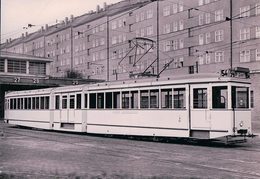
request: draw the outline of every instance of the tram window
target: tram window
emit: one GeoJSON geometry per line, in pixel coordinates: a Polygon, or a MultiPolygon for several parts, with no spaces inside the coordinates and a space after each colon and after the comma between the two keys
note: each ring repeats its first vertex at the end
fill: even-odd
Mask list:
{"type": "Polygon", "coordinates": [[[62,109],[67,109],[67,96],[62,96],[62,109]]]}
{"type": "Polygon", "coordinates": [[[88,108],[88,94],[85,94],[84,97],[85,97],[85,101],[84,108],[88,108]]]}
{"type": "Polygon", "coordinates": [[[249,108],[249,89],[246,87],[236,87],[232,86],[232,108],[249,108]]]}
{"type": "Polygon", "coordinates": [[[81,109],[81,94],[77,94],[76,97],[77,102],[76,105],[76,109],[81,109]]]}
{"type": "Polygon", "coordinates": [[[128,109],[129,107],[129,100],[130,96],[129,92],[122,92],[122,108],[124,109],[128,109]]]}
{"type": "Polygon", "coordinates": [[[254,108],[254,91],[250,91],[250,98],[251,96],[250,100],[251,104],[250,102],[251,106],[250,104],[251,108],[254,108]]]}
{"type": "Polygon", "coordinates": [[[36,100],[34,96],[32,99],[32,109],[35,109],[36,104],[35,106],[35,104],[36,100]]]}
{"type": "Polygon", "coordinates": [[[212,90],[212,107],[215,108],[227,108],[228,103],[227,99],[228,101],[228,93],[227,86],[220,86],[218,87],[213,87],[212,90]]]}
{"type": "Polygon", "coordinates": [[[32,101],[31,98],[28,98],[28,109],[32,109],[31,105],[32,101]]]}
{"type": "Polygon", "coordinates": [[[141,91],[140,94],[140,101],[141,105],[140,103],[140,108],[149,108],[149,94],[148,90],[143,91],[145,90],[141,91]]]}
{"type": "Polygon", "coordinates": [[[24,108],[25,110],[28,109],[28,98],[24,98],[24,108]]]}
{"type": "Polygon", "coordinates": [[[49,103],[50,102],[49,98],[50,100],[49,96],[46,96],[45,99],[45,109],[49,109],[49,103]]]}
{"type": "Polygon", "coordinates": [[[129,106],[133,109],[138,109],[138,91],[132,91],[130,92],[131,96],[131,106],[129,106]]]}
{"type": "Polygon", "coordinates": [[[40,109],[44,109],[44,97],[40,97],[40,109]]]}
{"type": "Polygon", "coordinates": [[[103,109],[104,107],[104,93],[98,93],[97,96],[97,108],[99,109],[103,109]]]}
{"type": "Polygon", "coordinates": [[[10,99],[10,109],[14,109],[14,99],[10,99]]]}
{"type": "Polygon", "coordinates": [[[60,96],[56,95],[58,96],[55,96],[55,109],[60,109],[60,96]]]}
{"type": "Polygon", "coordinates": [[[21,102],[21,100],[22,99],[18,98],[17,107],[17,109],[21,109],[21,104],[20,106],[21,102]]]}
{"type": "Polygon", "coordinates": [[[120,92],[113,92],[113,108],[115,109],[119,109],[120,107],[120,92]]]}
{"type": "Polygon", "coordinates": [[[159,108],[159,90],[151,90],[150,93],[150,108],[159,108]]]}
{"type": "Polygon", "coordinates": [[[90,107],[91,109],[95,109],[96,107],[96,93],[92,93],[94,94],[90,94],[90,107]]]}
{"type": "Polygon", "coordinates": [[[75,107],[75,95],[70,95],[70,106],[69,104],[70,109],[74,109],[75,107]]]}
{"type": "Polygon", "coordinates": [[[39,109],[39,105],[40,101],[39,102],[39,97],[36,97],[36,109],[39,109]]]}
{"type": "Polygon", "coordinates": [[[178,89],[174,89],[174,108],[185,108],[185,88],[180,88],[178,89]]]}
{"type": "Polygon", "coordinates": [[[106,95],[106,106],[104,106],[108,109],[111,109],[112,107],[112,92],[107,92],[106,95]]]}
{"type": "Polygon", "coordinates": [[[198,89],[194,89],[193,94],[193,107],[196,108],[207,108],[207,89],[205,88],[202,88],[198,89]]]}
{"type": "Polygon", "coordinates": [[[14,98],[14,108],[16,111],[17,107],[17,98],[14,98]]]}
{"type": "Polygon", "coordinates": [[[162,89],[161,92],[161,107],[164,108],[172,108],[172,89],[162,89]]]}
{"type": "Polygon", "coordinates": [[[21,98],[21,109],[24,109],[24,98],[21,98]]]}

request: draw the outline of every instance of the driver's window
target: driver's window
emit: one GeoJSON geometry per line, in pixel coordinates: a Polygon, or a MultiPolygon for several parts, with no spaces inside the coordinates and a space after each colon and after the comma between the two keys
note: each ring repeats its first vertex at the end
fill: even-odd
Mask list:
{"type": "Polygon", "coordinates": [[[213,87],[212,90],[212,107],[215,108],[226,108],[224,109],[228,108],[228,93],[227,86],[220,86],[216,87],[213,87]]]}

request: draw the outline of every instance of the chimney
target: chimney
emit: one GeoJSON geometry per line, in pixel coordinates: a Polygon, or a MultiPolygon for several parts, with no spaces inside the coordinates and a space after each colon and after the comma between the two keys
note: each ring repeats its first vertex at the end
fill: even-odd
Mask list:
{"type": "Polygon", "coordinates": [[[98,4],[96,8],[97,13],[100,12],[100,6],[98,4]]]}
{"type": "Polygon", "coordinates": [[[74,20],[74,16],[72,15],[70,15],[70,21],[72,22],[74,20]]]}
{"type": "Polygon", "coordinates": [[[7,45],[9,42],[9,40],[7,38],[6,41],[7,45]]]}
{"type": "Polygon", "coordinates": [[[26,38],[28,36],[28,32],[26,32],[25,35],[26,38]]]}
{"type": "Polygon", "coordinates": [[[22,33],[22,38],[24,38],[24,33],[22,33]]]}
{"type": "Polygon", "coordinates": [[[41,27],[41,32],[45,31],[44,30],[44,27],[42,25],[41,27]]]}
{"type": "Polygon", "coordinates": [[[48,24],[45,24],[45,30],[49,29],[48,28],[48,24]]]}
{"type": "Polygon", "coordinates": [[[104,10],[108,9],[107,8],[107,4],[108,3],[104,2],[103,7],[104,10]]]}
{"type": "Polygon", "coordinates": [[[68,17],[65,17],[65,24],[67,25],[69,21],[68,17]]]}

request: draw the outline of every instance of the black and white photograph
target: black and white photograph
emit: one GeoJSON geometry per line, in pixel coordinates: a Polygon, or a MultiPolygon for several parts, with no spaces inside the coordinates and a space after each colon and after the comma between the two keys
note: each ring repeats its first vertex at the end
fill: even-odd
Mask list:
{"type": "Polygon", "coordinates": [[[1,19],[0,42],[0,179],[170,179],[174,178],[193,179],[243,179],[260,179],[260,0],[75,0],[0,0],[1,19]]]}

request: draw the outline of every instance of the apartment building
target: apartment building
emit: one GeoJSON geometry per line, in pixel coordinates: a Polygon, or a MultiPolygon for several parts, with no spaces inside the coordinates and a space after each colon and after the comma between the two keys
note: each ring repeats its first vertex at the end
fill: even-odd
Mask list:
{"type": "Polygon", "coordinates": [[[232,67],[243,67],[250,68],[251,72],[252,90],[251,95],[254,118],[260,119],[260,12],[260,0],[165,0],[161,1],[139,0],[125,0],[112,5],[97,6],[96,10],[78,17],[65,18],[64,21],[52,26],[47,26],[32,34],[26,34],[19,38],[2,45],[1,50],[48,57],[53,59],[51,74],[55,76],[65,76],[67,70],[75,70],[85,78],[102,79],[110,81],[127,79],[131,76],[136,77],[141,74],[151,75],[161,73],[161,76],[170,76],[195,73],[218,73],[223,69],[228,69],[232,67]]]}

